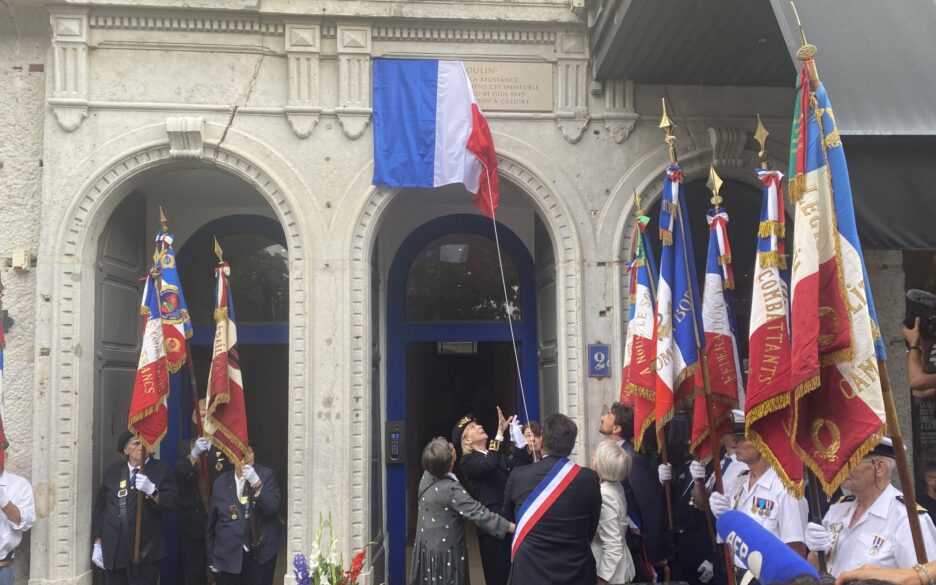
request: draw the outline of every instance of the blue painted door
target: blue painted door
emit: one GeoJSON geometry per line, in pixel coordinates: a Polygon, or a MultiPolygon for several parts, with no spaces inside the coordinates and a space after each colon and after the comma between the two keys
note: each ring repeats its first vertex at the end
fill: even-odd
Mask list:
{"type": "Polygon", "coordinates": [[[389,585],[404,585],[409,561],[406,553],[415,532],[415,487],[422,472],[418,457],[426,441],[433,436],[449,436],[456,421],[470,409],[494,436],[495,403],[524,419],[539,417],[539,397],[536,346],[536,298],[532,257],[521,240],[505,226],[498,224],[501,251],[508,274],[510,304],[506,307],[497,262],[492,221],[480,215],[453,215],[434,220],[418,228],[402,243],[391,265],[388,283],[387,330],[387,380],[386,413],[387,421],[404,421],[403,460],[397,463],[387,462],[386,501],[389,585]],[[503,316],[505,307],[514,315],[513,333],[503,316]]]}

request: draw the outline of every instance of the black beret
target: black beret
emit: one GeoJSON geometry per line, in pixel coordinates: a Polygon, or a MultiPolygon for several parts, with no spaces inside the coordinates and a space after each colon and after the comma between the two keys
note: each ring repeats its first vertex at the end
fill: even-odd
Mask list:
{"type": "Polygon", "coordinates": [[[472,413],[468,413],[460,419],[453,429],[452,434],[452,442],[456,447],[457,452],[461,452],[461,441],[464,430],[470,422],[476,422],[476,418],[472,413]]]}
{"type": "Polygon", "coordinates": [[[128,430],[124,430],[120,435],[117,440],[116,447],[118,453],[123,453],[126,443],[131,440],[135,436],[128,430]]]}

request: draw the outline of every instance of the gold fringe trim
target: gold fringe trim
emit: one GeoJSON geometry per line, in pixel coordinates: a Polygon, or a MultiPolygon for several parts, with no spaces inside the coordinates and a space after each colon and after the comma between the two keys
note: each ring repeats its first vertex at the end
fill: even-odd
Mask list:
{"type": "Polygon", "coordinates": [[[165,428],[160,435],[151,443],[142,437],[134,427],[135,423],[155,413],[161,406],[166,406],[166,397],[161,397],[154,406],[149,407],[143,411],[130,417],[128,421],[128,430],[136,437],[140,440],[148,452],[154,453],[158,445],[168,432],[165,428]]]}
{"type": "Polygon", "coordinates": [[[217,424],[213,421],[214,428],[222,433],[235,447],[241,451],[240,455],[236,454],[229,446],[216,439],[213,434],[209,437],[212,444],[222,451],[235,466],[239,468],[243,466],[243,458],[246,453],[246,446],[225,426],[217,424]],[[235,465],[239,461],[242,465],[235,465]]]}
{"type": "Polygon", "coordinates": [[[635,434],[634,441],[634,449],[638,452],[642,449],[643,439],[644,436],[651,425],[654,424],[653,416],[647,416],[641,424],[641,427],[638,433],[635,434]]]}
{"type": "Polygon", "coordinates": [[[187,355],[183,354],[179,360],[175,362],[167,362],[167,368],[170,374],[174,374],[178,373],[185,364],[187,360],[187,355]]]}
{"type": "Polygon", "coordinates": [[[213,313],[214,318],[216,322],[228,319],[229,312],[227,307],[220,308],[216,308],[213,313]]]}
{"type": "Polygon", "coordinates": [[[633,383],[629,382],[627,388],[630,393],[637,396],[649,401],[655,401],[655,392],[643,386],[633,383]]]}
{"type": "Polygon", "coordinates": [[[148,316],[149,314],[148,308],[146,306],[142,306],[141,304],[140,311],[140,315],[143,316],[148,316]]]}
{"type": "MultiPolygon", "coordinates": [[[[793,390],[794,400],[797,401],[819,387],[820,383],[820,376],[815,376],[797,385],[793,390]]],[[[794,423],[796,422],[794,418],[794,423]]]]}
{"type": "Polygon", "coordinates": [[[771,414],[788,407],[791,405],[791,398],[789,392],[777,395],[749,409],[745,416],[745,431],[746,433],[752,430],[752,426],[763,418],[771,414]]]}
{"type": "Polygon", "coordinates": [[[813,459],[800,446],[793,437],[792,446],[794,451],[814,474],[822,486],[827,498],[831,499],[831,497],[851,471],[881,440],[885,433],[885,425],[883,425],[878,430],[867,438],[858,446],[849,459],[848,463],[839,470],[829,483],[825,481],[820,465],[813,459]]]}
{"type": "Polygon", "coordinates": [[[677,389],[688,377],[693,376],[698,368],[698,362],[691,364],[683,370],[674,382],[673,392],[675,397],[677,389]]]}
{"type": "Polygon", "coordinates": [[[768,252],[758,252],[758,262],[760,267],[765,268],[772,268],[774,267],[786,270],[787,266],[787,256],[779,254],[777,251],[772,251],[768,252]]]}
{"type": "Polygon", "coordinates": [[[820,355],[820,367],[826,367],[845,362],[849,362],[853,359],[854,349],[850,346],[828,354],[820,355]]]}
{"type": "Polygon", "coordinates": [[[672,232],[661,228],[660,231],[660,237],[662,242],[664,246],[669,246],[673,244],[673,239],[672,232]]]}
{"type": "Polygon", "coordinates": [[[723,266],[732,262],[731,256],[732,255],[729,254],[725,255],[720,255],[718,258],[718,264],[723,266]]]}
{"type": "Polygon", "coordinates": [[[664,200],[665,201],[661,201],[661,210],[671,215],[675,215],[677,211],[677,207],[672,201],[668,201],[664,200]]]}
{"type": "Polygon", "coordinates": [[[788,184],[788,191],[791,201],[798,204],[805,194],[805,174],[799,173],[794,177],[790,178],[788,184]]]}
{"type": "Polygon", "coordinates": [[[788,475],[785,470],[758,432],[750,428],[747,432],[747,439],[752,442],[763,457],[775,471],[779,479],[789,494],[798,499],[802,499],[805,495],[805,486],[803,481],[793,481],[788,475]]]}
{"type": "Polygon", "coordinates": [[[636,301],[636,294],[630,294],[628,297],[628,301],[629,305],[633,305],[636,301]]]}
{"type": "MultiPolygon", "coordinates": [[[[709,429],[707,426],[700,436],[694,441],[690,442],[689,449],[692,454],[698,456],[697,450],[702,446],[709,442],[709,429]]],[[[729,411],[716,418],[715,424],[716,430],[721,425],[733,419],[733,414],[729,411]]],[[[706,464],[713,458],[711,452],[708,457],[700,461],[704,464],[706,464]]],[[[718,440],[720,445],[724,438],[723,436],[722,440],[718,440]]]]}
{"type": "Polygon", "coordinates": [[[723,288],[726,289],[731,290],[735,289],[735,283],[733,279],[723,280],[723,288]]]}
{"type": "Polygon", "coordinates": [[[768,221],[759,222],[758,237],[763,238],[774,236],[774,237],[783,238],[785,237],[785,224],[775,220],[768,220],[768,221]]]}

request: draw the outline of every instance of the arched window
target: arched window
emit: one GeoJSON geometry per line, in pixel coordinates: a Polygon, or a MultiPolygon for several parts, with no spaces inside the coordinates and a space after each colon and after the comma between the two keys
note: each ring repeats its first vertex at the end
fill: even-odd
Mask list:
{"type": "MultiPolygon", "coordinates": [[[[409,322],[450,321],[487,321],[506,320],[504,291],[498,264],[497,251],[493,240],[483,235],[470,233],[456,233],[441,237],[427,244],[417,255],[407,271],[405,290],[405,320],[409,322]]],[[[522,298],[519,274],[512,258],[506,254],[502,254],[510,313],[512,320],[522,319],[522,298]]]]}

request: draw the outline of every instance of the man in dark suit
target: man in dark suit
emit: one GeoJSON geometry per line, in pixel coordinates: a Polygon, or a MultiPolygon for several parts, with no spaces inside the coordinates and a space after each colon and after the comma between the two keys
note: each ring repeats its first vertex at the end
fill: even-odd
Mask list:
{"type": "MultiPolygon", "coordinates": [[[[530,529],[514,557],[509,581],[510,585],[545,584],[592,584],[597,582],[596,562],[589,546],[597,530],[602,501],[597,473],[587,468],[582,468],[534,526],[530,529]]],[[[562,414],[552,414],[544,420],[542,438],[543,460],[533,464],[515,468],[508,479],[504,499],[502,515],[510,521],[518,521],[517,514],[529,496],[560,460],[569,456],[575,444],[578,430],[573,420],[562,414]]]]}
{"type": "Polygon", "coordinates": [[[214,574],[217,585],[271,585],[276,563],[276,557],[282,536],[282,526],[277,517],[281,495],[273,470],[261,465],[254,466],[254,452],[252,444],[247,450],[246,463],[242,470],[231,470],[223,473],[214,481],[211,505],[206,530],[207,562],[214,574]]]}
{"type": "Polygon", "coordinates": [[[161,561],[168,555],[163,525],[165,515],[175,511],[178,499],[177,483],[172,469],[164,463],[150,456],[144,463],[143,446],[138,438],[126,430],[118,439],[117,450],[125,455],[126,459],[113,465],[106,471],[95,499],[92,518],[92,536],[94,540],[92,563],[105,570],[105,585],[157,585],[161,561]],[[138,492],[144,494],[141,521],[140,562],[136,572],[132,568],[132,563],[136,524],[138,492]]]}

